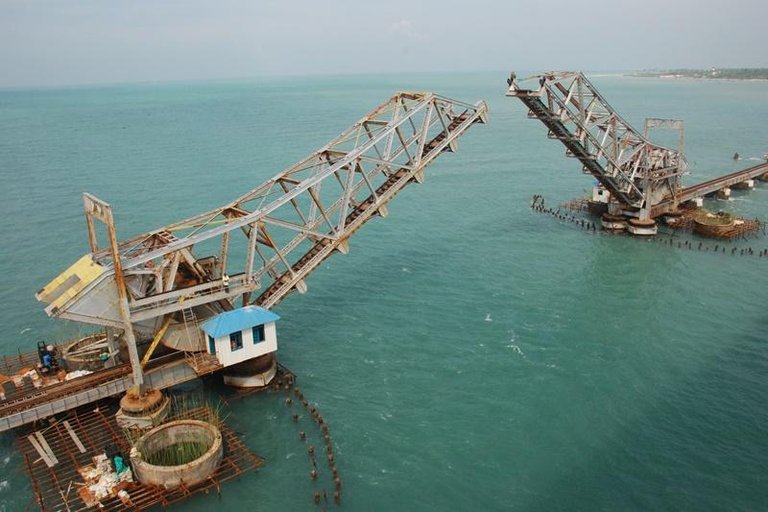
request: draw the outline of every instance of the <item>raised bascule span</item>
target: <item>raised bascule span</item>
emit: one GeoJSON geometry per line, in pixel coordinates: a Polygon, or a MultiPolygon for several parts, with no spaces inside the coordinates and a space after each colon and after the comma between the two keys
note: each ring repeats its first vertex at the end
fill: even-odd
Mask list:
{"type": "Polygon", "coordinates": [[[457,151],[458,138],[474,124],[487,122],[487,105],[483,102],[470,104],[431,93],[401,92],[391,97],[322,148],[225,205],[172,224],[120,241],[117,237],[110,204],[86,193],[83,198],[91,251],[37,293],[37,299],[47,304],[48,316],[103,326],[114,351],[127,344],[132,376],[127,365],[120,366],[115,379],[104,382],[95,375],[99,392],[90,388],[87,376],[68,384],[70,391],[54,390],[37,394],[34,400],[0,406],[0,432],[88,402],[123,392],[131,384],[140,387],[166,387],[196,376],[184,365],[185,357],[169,357],[168,364],[146,357],[140,362],[136,339],[153,339],[149,353],[160,343],[178,352],[199,353],[207,348],[199,323],[218,314],[253,304],[270,310],[294,290],[307,291],[306,279],[330,254],[349,251],[349,238],[373,216],[387,216],[387,205],[407,184],[424,182],[424,169],[444,152],[457,151]],[[106,226],[106,244],[98,243],[103,234],[98,222],[106,226]]]}
{"type": "Polygon", "coordinates": [[[621,209],[645,220],[650,218],[652,207],[668,198],[678,198],[681,188],[681,177],[687,168],[683,149],[684,141],[682,120],[648,119],[644,134],[636,130],[615,111],[582,72],[550,72],[529,77],[539,85],[535,90],[522,88],[513,72],[506,95],[519,98],[529,109],[528,116],[540,120],[548,129],[548,137],[561,141],[566,148],[567,156],[577,158],[581,163],[585,172],[591,174],[609,192],[621,209]],[[679,130],[679,148],[673,149],[652,143],[647,137],[649,128],[667,127],[679,130]]]}
{"type": "Polygon", "coordinates": [[[726,189],[732,185],[746,184],[755,178],[768,178],[768,162],[688,187],[682,186],[682,177],[686,172],[684,125],[682,120],[652,118],[646,119],[642,134],[623,119],[582,72],[549,72],[528,77],[522,81],[537,84],[532,88],[523,88],[514,71],[508,80],[507,96],[516,97],[528,108],[528,117],[540,120],[548,128],[548,137],[560,141],[566,148],[566,156],[579,159],[585,173],[592,175],[600,184],[592,198],[607,204],[608,211],[603,216],[603,226],[609,229],[625,227],[634,234],[647,235],[656,233],[655,217],[676,213],[680,205],[726,189]],[[649,138],[649,131],[655,128],[666,128],[678,131],[678,148],[670,148],[652,142],[649,138]]]}

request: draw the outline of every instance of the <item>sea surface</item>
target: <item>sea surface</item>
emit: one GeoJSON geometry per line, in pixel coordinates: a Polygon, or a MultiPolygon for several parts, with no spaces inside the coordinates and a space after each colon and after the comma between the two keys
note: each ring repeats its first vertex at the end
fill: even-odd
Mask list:
{"type": "MultiPolygon", "coordinates": [[[[300,387],[330,425],[346,510],[687,511],[753,511],[768,510],[768,259],[756,255],[768,246],[766,236],[726,244],[727,254],[685,249],[685,242],[715,244],[684,234],[667,244],[585,231],[580,226],[529,210],[531,195],[542,194],[550,206],[586,194],[594,183],[514,98],[505,98],[505,73],[309,77],[0,91],[0,353],[33,350],[38,339],[64,339],[89,329],[47,318],[33,293],[88,250],[81,194],[88,191],[113,204],[119,237],[125,238],[224,204],[316,150],[398,90],[428,90],[466,101],[487,100],[491,122],[473,127],[459,140],[459,152],[442,154],[428,169],[426,183],[406,188],[390,205],[390,216],[370,222],[352,238],[350,254],[332,256],[308,280],[309,293],[290,295],[278,308],[279,360],[298,375],[300,387]],[[739,255],[750,246],[755,256],[739,255]]],[[[645,116],[685,119],[690,184],[753,164],[768,151],[768,82],[642,79],[606,74],[591,77],[607,99],[631,123],[641,129],[645,116]]],[[[222,495],[199,495],[173,510],[316,510],[306,450],[280,394],[265,394],[230,403],[227,420],[267,465],[223,486],[222,495]]],[[[8,434],[0,436],[0,511],[21,511],[32,505],[33,493],[8,434]]],[[[709,201],[706,206],[768,220],[768,184],[759,184],[753,192],[734,192],[731,201],[709,201]]],[[[659,132],[662,141],[675,141],[675,134],[659,132]]]]}

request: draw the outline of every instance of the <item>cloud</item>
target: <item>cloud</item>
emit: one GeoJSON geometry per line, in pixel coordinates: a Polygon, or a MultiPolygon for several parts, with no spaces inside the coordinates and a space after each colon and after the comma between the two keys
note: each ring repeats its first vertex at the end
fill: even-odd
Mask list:
{"type": "Polygon", "coordinates": [[[402,33],[412,32],[413,28],[413,21],[409,19],[402,19],[390,25],[390,31],[402,33]]]}
{"type": "Polygon", "coordinates": [[[389,25],[389,32],[398,35],[403,36],[414,41],[425,42],[430,39],[427,34],[416,29],[414,22],[410,19],[401,19],[389,25]]]}

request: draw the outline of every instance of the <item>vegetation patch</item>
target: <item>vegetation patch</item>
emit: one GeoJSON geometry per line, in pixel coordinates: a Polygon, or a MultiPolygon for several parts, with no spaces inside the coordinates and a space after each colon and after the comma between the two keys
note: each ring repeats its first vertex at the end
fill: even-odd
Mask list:
{"type": "Polygon", "coordinates": [[[142,453],[142,458],[149,464],[161,466],[176,466],[186,464],[199,458],[207,452],[211,445],[207,442],[203,441],[185,441],[183,442],[175,443],[157,450],[151,453],[142,453]]]}

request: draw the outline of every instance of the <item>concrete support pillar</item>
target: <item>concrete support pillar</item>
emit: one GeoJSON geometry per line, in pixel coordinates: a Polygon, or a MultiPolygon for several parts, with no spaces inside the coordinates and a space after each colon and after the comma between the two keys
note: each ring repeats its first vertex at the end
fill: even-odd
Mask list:
{"type": "Polygon", "coordinates": [[[652,236],[657,234],[658,229],[655,221],[651,219],[633,219],[628,220],[627,227],[627,231],[632,234],[638,236],[652,236]]]}
{"type": "Polygon", "coordinates": [[[277,371],[276,353],[274,352],[249,360],[227,368],[224,372],[223,380],[226,385],[243,388],[256,388],[268,386],[276,375],[277,371]]]}
{"type": "Polygon", "coordinates": [[[151,428],[160,424],[167,416],[170,410],[170,399],[159,390],[153,389],[148,389],[144,393],[140,394],[134,391],[129,391],[120,399],[120,408],[116,415],[116,420],[119,426],[123,428],[137,428],[144,429],[151,428]]]}
{"type": "Polygon", "coordinates": [[[726,199],[730,198],[731,192],[731,188],[727,187],[724,187],[724,188],[718,191],[717,194],[717,198],[720,199],[726,199]]]}
{"type": "Polygon", "coordinates": [[[622,216],[609,213],[606,213],[601,216],[601,224],[604,229],[612,231],[621,231],[626,229],[627,225],[626,218],[622,216]]]}
{"type": "Polygon", "coordinates": [[[749,190],[754,189],[755,185],[754,180],[748,180],[732,185],[733,190],[734,189],[743,190],[749,190]]]}

